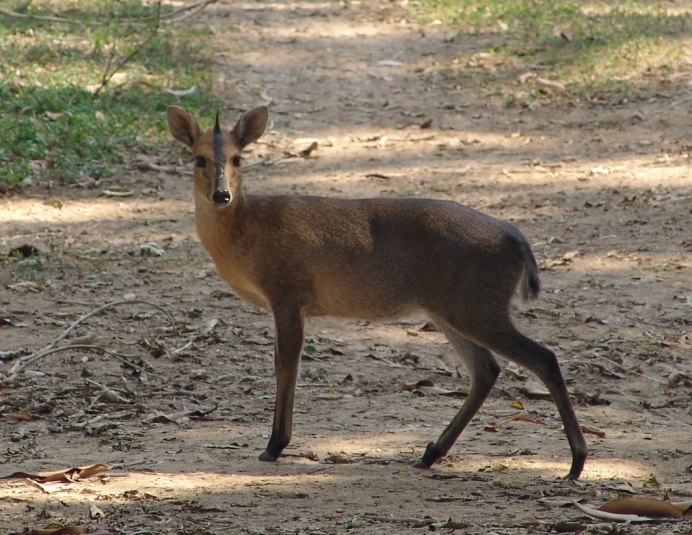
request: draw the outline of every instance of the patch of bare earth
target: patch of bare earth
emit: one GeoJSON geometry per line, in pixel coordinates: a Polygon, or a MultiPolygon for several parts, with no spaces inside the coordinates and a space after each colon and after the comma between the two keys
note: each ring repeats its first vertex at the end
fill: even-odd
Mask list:
{"type": "MultiPolygon", "coordinates": [[[[562,481],[570,465],[569,449],[554,406],[522,369],[506,364],[494,392],[445,460],[426,472],[411,467],[462,404],[469,381],[441,334],[425,329],[423,316],[382,324],[330,319],[310,319],[297,401],[293,441],[277,464],[260,463],[256,458],[266,445],[273,411],[273,338],[271,317],[241,302],[223,285],[194,235],[189,162],[172,140],[148,169],[124,168],[93,190],[78,187],[35,191],[0,201],[0,254],[28,244],[40,250],[38,258],[10,259],[1,266],[0,370],[7,375],[20,356],[46,346],[86,312],[106,303],[134,297],[158,305],[173,317],[146,303],[119,304],[81,322],[59,346],[80,344],[94,347],[47,354],[0,387],[0,476],[107,462],[110,477],[36,486],[21,478],[0,481],[0,524],[5,532],[44,526],[54,521],[103,533],[267,533],[541,533],[576,523],[576,529],[594,532],[604,528],[561,500],[597,504],[630,489],[636,494],[685,501],[692,497],[692,377],[690,319],[692,300],[692,181],[689,164],[691,109],[685,93],[662,94],[647,101],[537,104],[533,109],[502,107],[490,94],[461,87],[442,70],[462,48],[475,46],[472,38],[447,39],[444,32],[423,31],[387,3],[277,2],[219,2],[210,6],[198,22],[214,31],[219,47],[216,93],[222,98],[224,123],[234,123],[241,110],[269,103],[270,130],[247,154],[246,188],[253,191],[310,193],[334,196],[422,196],[456,200],[515,223],[530,239],[542,268],[543,295],[516,314],[521,330],[556,351],[582,423],[601,434],[586,434],[591,454],[579,483],[562,481]],[[103,197],[100,190],[115,185],[135,190],[131,198],[103,197]],[[306,158],[299,154],[316,140],[318,147],[306,158]]],[[[690,533],[689,521],[625,527],[619,533],[690,533]]]]}

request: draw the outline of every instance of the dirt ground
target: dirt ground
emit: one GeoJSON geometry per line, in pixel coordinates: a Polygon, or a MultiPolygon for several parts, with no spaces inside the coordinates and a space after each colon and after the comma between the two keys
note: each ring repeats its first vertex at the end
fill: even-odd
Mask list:
{"type": "Polygon", "coordinates": [[[529,238],[541,267],[542,295],[515,314],[522,331],[556,351],[591,450],[580,481],[565,482],[571,456],[554,406],[533,377],[506,361],[496,389],[446,458],[427,472],[411,466],[457,411],[468,388],[468,376],[440,333],[429,330],[423,316],[380,324],[326,318],[310,320],[297,399],[293,441],[277,464],[258,462],[271,426],[274,390],[272,317],[238,300],[220,280],[194,233],[190,162],[173,141],[96,185],[80,177],[74,187],[41,188],[0,200],[0,255],[32,245],[40,254],[0,264],[0,370],[6,379],[0,388],[0,476],[106,463],[109,472],[75,482],[34,484],[20,477],[0,481],[0,531],[5,533],[57,524],[87,526],[90,532],[128,534],[243,534],[421,533],[518,534],[570,530],[592,533],[692,533],[692,521],[615,527],[585,515],[568,502],[596,505],[626,493],[682,501],[692,500],[692,264],[691,81],[684,91],[654,93],[649,99],[627,102],[613,96],[578,102],[562,98],[506,107],[492,89],[466,89],[446,69],[460,52],[486,36],[452,38],[444,29],[421,29],[390,2],[217,2],[197,21],[212,28],[220,47],[215,93],[223,100],[222,119],[231,127],[241,111],[262,104],[270,105],[270,131],[247,152],[245,185],[251,191],[308,193],[341,197],[421,196],[455,200],[515,223],[529,238]],[[7,379],[19,359],[50,344],[83,315],[104,304],[128,299],[80,322],[57,346],[88,346],[44,355],[7,379]],[[136,193],[128,198],[103,195],[116,187],[136,193]],[[316,140],[318,147],[305,157],[299,154],[316,140]]]}

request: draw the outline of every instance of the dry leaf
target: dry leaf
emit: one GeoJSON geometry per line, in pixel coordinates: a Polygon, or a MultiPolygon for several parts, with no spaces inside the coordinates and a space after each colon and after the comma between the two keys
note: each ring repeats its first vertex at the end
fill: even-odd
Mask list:
{"type": "Polygon", "coordinates": [[[38,282],[32,281],[23,281],[16,283],[7,285],[6,288],[15,291],[23,293],[39,293],[45,291],[46,287],[42,284],[38,282]]]}
{"type": "Polygon", "coordinates": [[[152,257],[161,257],[165,255],[165,250],[153,243],[145,243],[136,247],[135,251],[139,256],[152,257]]]}
{"type": "Polygon", "coordinates": [[[52,121],[54,121],[60,119],[63,115],[63,113],[47,111],[44,114],[46,118],[52,121]]]}
{"type": "Polygon", "coordinates": [[[197,86],[193,84],[190,88],[181,90],[170,89],[170,88],[163,90],[166,92],[177,97],[181,97],[194,95],[198,90],[197,86]]]}
{"type": "Polygon", "coordinates": [[[642,497],[624,497],[607,502],[597,509],[574,502],[574,505],[588,515],[605,520],[633,523],[640,522],[650,522],[658,520],[679,518],[689,510],[692,502],[672,503],[657,499],[642,497]]]}
{"type": "Polygon", "coordinates": [[[685,516],[692,515],[692,500],[688,500],[690,501],[682,502],[670,502],[672,505],[682,512],[683,516],[685,516]]]}
{"type": "Polygon", "coordinates": [[[460,390],[451,390],[439,387],[431,386],[433,387],[422,386],[416,391],[423,395],[436,395],[453,397],[458,398],[464,398],[469,395],[465,392],[460,390]]]}
{"type": "Polygon", "coordinates": [[[102,190],[102,194],[107,197],[113,197],[118,198],[134,196],[135,195],[135,191],[131,189],[114,186],[107,188],[102,190]]]}
{"type": "Polygon", "coordinates": [[[529,378],[526,382],[524,386],[521,390],[525,393],[528,398],[531,399],[552,400],[552,396],[546,386],[541,382],[533,378],[529,378]]]}
{"type": "Polygon", "coordinates": [[[542,425],[546,425],[541,421],[537,419],[526,414],[517,414],[510,419],[513,421],[522,421],[535,424],[542,425]]]}
{"type": "Polygon", "coordinates": [[[441,495],[427,498],[424,500],[428,502],[439,503],[449,503],[463,500],[464,498],[456,496],[441,495]]]}
{"type": "Polygon", "coordinates": [[[653,520],[649,518],[635,515],[610,513],[597,509],[574,502],[574,506],[576,507],[588,515],[593,517],[611,521],[628,522],[647,522],[653,520]]]}
{"type": "Polygon", "coordinates": [[[44,201],[44,204],[52,207],[58,209],[62,209],[63,207],[63,202],[61,199],[54,197],[50,197],[44,201]]]}
{"type": "Polygon", "coordinates": [[[606,434],[605,432],[594,427],[586,425],[582,425],[581,428],[583,432],[589,434],[593,434],[599,437],[600,438],[605,438],[606,434]]]}
{"type": "Polygon", "coordinates": [[[302,150],[298,153],[301,157],[306,158],[310,156],[312,152],[318,148],[318,143],[317,141],[313,141],[308,147],[302,150]]]}
{"type": "Polygon", "coordinates": [[[51,524],[49,527],[41,529],[40,528],[28,530],[28,535],[79,535],[87,533],[87,526],[65,526],[55,525],[51,524]]]}
{"type": "Polygon", "coordinates": [[[393,67],[402,66],[405,65],[401,62],[394,60],[382,60],[377,63],[378,66],[393,67]]]}
{"type": "Polygon", "coordinates": [[[406,383],[402,384],[400,388],[402,391],[406,391],[411,392],[416,390],[422,387],[433,387],[434,383],[429,379],[425,379],[419,381],[415,383],[406,383]]]}
{"type": "Polygon", "coordinates": [[[540,77],[536,77],[536,82],[540,87],[561,93],[566,91],[565,85],[560,82],[546,79],[540,77]]]}
{"type": "Polygon", "coordinates": [[[349,464],[353,461],[340,454],[329,454],[324,460],[325,463],[332,464],[349,464]]]}
{"type": "Polygon", "coordinates": [[[482,467],[477,471],[482,472],[499,472],[503,471],[508,470],[508,466],[498,462],[487,465],[486,465],[486,466],[482,467]]]}
{"type": "Polygon", "coordinates": [[[34,421],[35,419],[33,415],[25,411],[21,411],[17,413],[5,413],[0,416],[4,419],[11,421],[19,422],[23,422],[34,421]]]}
{"type": "Polygon", "coordinates": [[[16,472],[6,476],[0,477],[0,479],[25,478],[39,483],[56,482],[75,482],[81,479],[85,479],[105,472],[110,468],[104,464],[95,464],[84,467],[76,467],[58,471],[50,472],[45,472],[34,474],[23,472],[16,472]]]}
{"type": "Polygon", "coordinates": [[[90,509],[89,514],[92,519],[96,519],[103,518],[105,517],[105,513],[99,507],[92,503],[91,505],[90,503],[90,509]]]}
{"type": "Polygon", "coordinates": [[[657,499],[645,497],[623,497],[606,502],[597,509],[608,513],[634,515],[652,518],[680,518],[683,512],[669,502],[657,499]]]}

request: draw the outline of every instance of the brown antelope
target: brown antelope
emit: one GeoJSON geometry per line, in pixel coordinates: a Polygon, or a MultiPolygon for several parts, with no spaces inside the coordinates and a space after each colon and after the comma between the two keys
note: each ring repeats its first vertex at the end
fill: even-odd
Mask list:
{"type": "Polygon", "coordinates": [[[482,404],[501,372],[493,351],[533,371],[547,386],[557,406],[573,456],[568,479],[578,479],[588,454],[586,444],[554,353],[520,333],[510,319],[509,304],[517,288],[523,298],[535,297],[540,289],[536,262],[526,238],[512,225],[451,201],[420,199],[338,199],[310,196],[245,194],[242,187],[241,150],[264,134],[269,111],[264,106],[245,113],[231,131],[222,130],[217,117],[215,126],[203,132],[193,117],[174,105],[166,113],[172,137],[190,147],[194,162],[195,221],[198,235],[211,256],[222,279],[242,298],[273,313],[275,325],[275,366],[277,386],[273,427],[267,448],[258,458],[263,461],[275,461],[290,441],[295,390],[304,338],[304,317],[325,315],[375,320],[423,310],[431,317],[469,368],[472,384],[466,401],[436,442],[429,443],[417,467],[427,468],[446,454],[482,404]]]}

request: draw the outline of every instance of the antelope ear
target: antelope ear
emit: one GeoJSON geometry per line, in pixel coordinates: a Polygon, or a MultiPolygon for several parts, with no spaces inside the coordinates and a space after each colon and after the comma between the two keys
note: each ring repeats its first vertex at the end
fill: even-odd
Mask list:
{"type": "Polygon", "coordinates": [[[170,106],[167,111],[167,119],[170,131],[175,139],[191,148],[196,140],[200,137],[201,131],[195,119],[181,108],[176,106],[170,106]]]}
{"type": "Polygon", "coordinates": [[[248,145],[261,137],[265,130],[268,119],[268,107],[262,106],[250,111],[244,114],[239,120],[232,132],[233,135],[237,141],[241,150],[248,145]]]}

